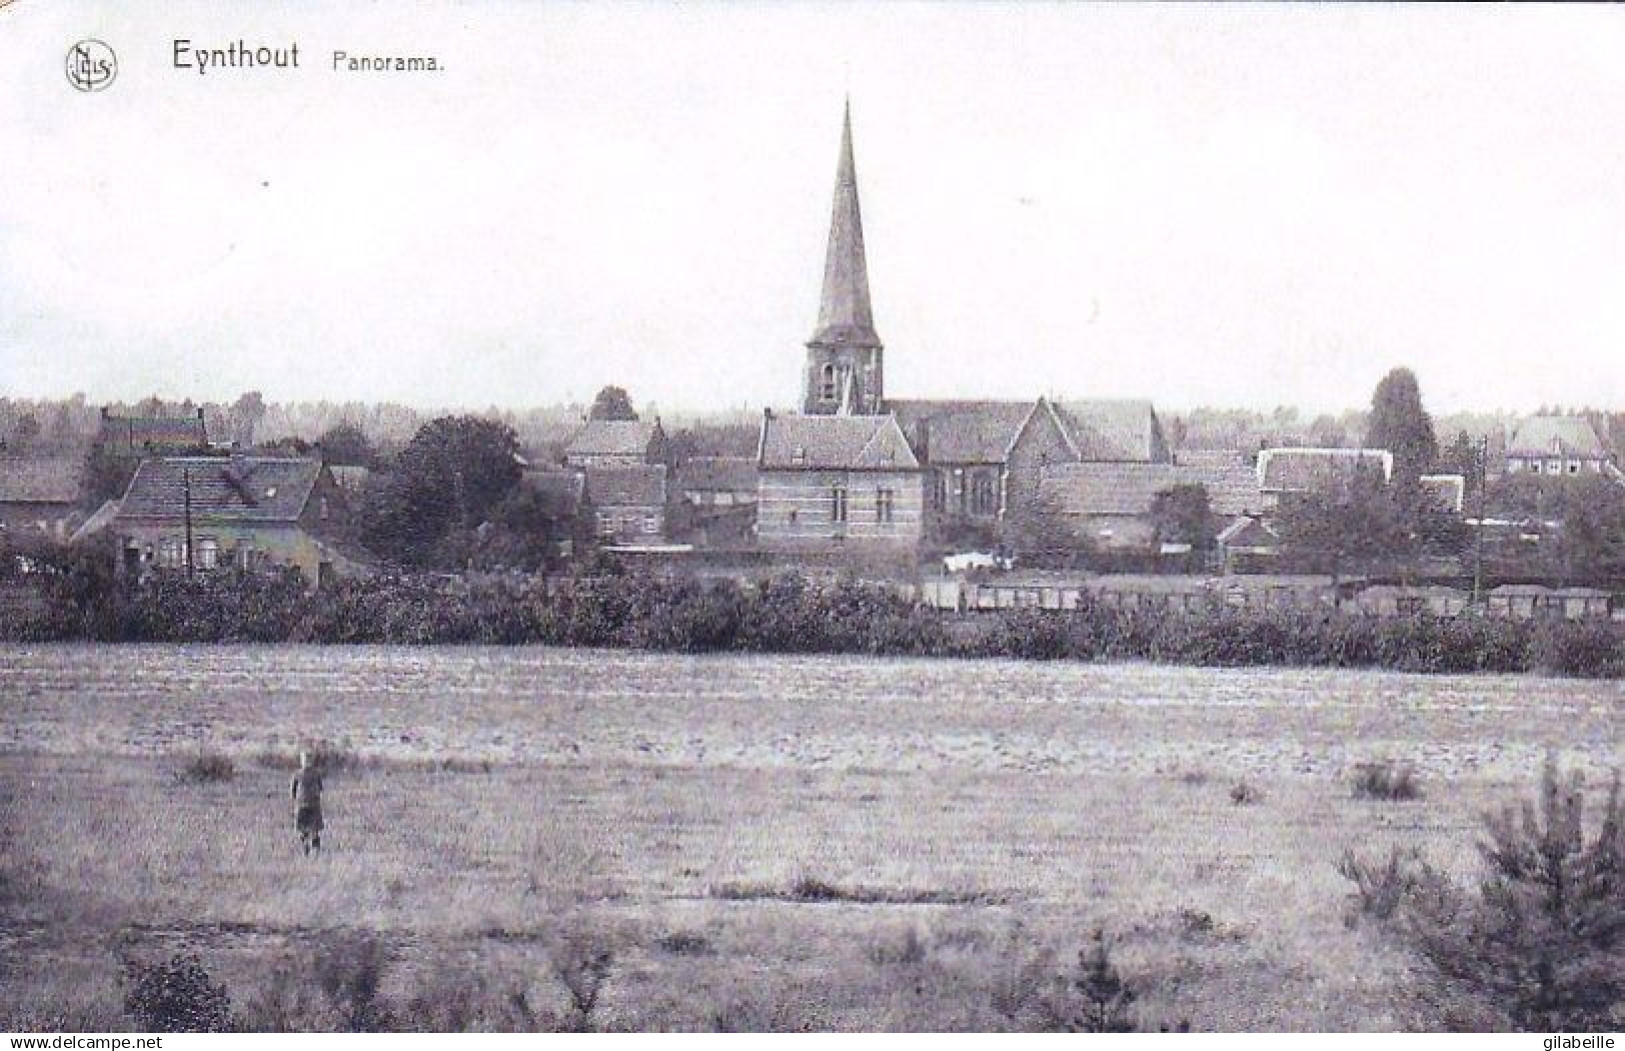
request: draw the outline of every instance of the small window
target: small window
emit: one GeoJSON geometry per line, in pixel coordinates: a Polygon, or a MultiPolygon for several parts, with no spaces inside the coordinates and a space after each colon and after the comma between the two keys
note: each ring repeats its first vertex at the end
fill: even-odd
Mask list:
{"type": "Polygon", "coordinates": [[[219,545],[216,539],[212,537],[203,537],[196,540],[194,551],[194,560],[196,568],[204,570],[212,570],[216,568],[219,562],[219,545]]]}
{"type": "Polygon", "coordinates": [[[836,485],[831,487],[830,493],[831,513],[831,522],[836,523],[845,523],[848,519],[848,497],[847,488],[843,485],[836,485]]]}
{"type": "Polygon", "coordinates": [[[185,562],[185,545],[183,539],[176,537],[166,537],[159,541],[156,554],[156,562],[160,567],[168,569],[184,568],[185,562]]]}
{"type": "Polygon", "coordinates": [[[836,381],[836,374],[834,366],[830,364],[824,364],[820,371],[820,400],[826,402],[833,402],[836,397],[837,386],[836,381]]]}
{"type": "Polygon", "coordinates": [[[329,502],[326,496],[322,496],[319,501],[319,518],[324,521],[329,520],[330,514],[329,502]]]}
{"type": "Polygon", "coordinates": [[[893,490],[886,488],[882,488],[876,491],[876,513],[877,521],[881,523],[891,523],[894,519],[894,509],[895,495],[893,490]]]}
{"type": "Polygon", "coordinates": [[[1568,473],[1572,475],[1579,473],[1579,468],[1580,466],[1578,462],[1572,462],[1568,464],[1568,473]]]}

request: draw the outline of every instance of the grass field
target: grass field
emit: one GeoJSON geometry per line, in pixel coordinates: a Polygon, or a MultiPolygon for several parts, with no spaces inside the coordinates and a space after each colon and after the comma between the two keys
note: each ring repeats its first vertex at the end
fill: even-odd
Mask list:
{"type": "Polygon", "coordinates": [[[1435,1023],[1404,953],[1368,924],[1345,924],[1348,885],[1333,867],[1343,851],[1415,843],[1442,867],[1469,874],[1480,811],[1528,796],[1547,748],[1594,774],[1618,764],[1625,713],[1619,684],[1518,679],[809,658],[703,658],[554,651],[46,648],[11,648],[0,665],[6,751],[0,754],[0,1027],[125,1028],[119,962],[194,950],[249,1024],[334,1024],[309,974],[323,954],[371,935],[388,958],[381,995],[409,1025],[535,1025],[522,1010],[563,1012],[568,994],[557,964],[582,944],[614,952],[592,1024],[620,1028],[956,1029],[1030,1026],[1022,997],[1068,971],[1097,925],[1115,937],[1114,961],[1138,993],[1137,1022],[1208,1030],[1425,1028],[1435,1023]],[[285,796],[292,749],[302,738],[341,741],[358,760],[329,776],[326,853],[300,857],[285,796]],[[1416,765],[1424,796],[1407,802],[1354,799],[1349,783],[1354,762],[1381,757],[1416,765]],[[231,779],[197,784],[176,776],[204,748],[233,758],[231,779]],[[1259,793],[1247,806],[1230,798],[1242,778],[1259,793]]]}

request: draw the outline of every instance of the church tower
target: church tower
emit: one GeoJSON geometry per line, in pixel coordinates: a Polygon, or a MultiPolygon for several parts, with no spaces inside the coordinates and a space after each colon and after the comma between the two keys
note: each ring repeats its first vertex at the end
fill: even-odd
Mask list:
{"type": "Polygon", "coordinates": [[[852,143],[849,101],[845,112],[817,329],[807,345],[803,411],[807,414],[879,415],[883,410],[883,348],[873,323],[852,143]]]}

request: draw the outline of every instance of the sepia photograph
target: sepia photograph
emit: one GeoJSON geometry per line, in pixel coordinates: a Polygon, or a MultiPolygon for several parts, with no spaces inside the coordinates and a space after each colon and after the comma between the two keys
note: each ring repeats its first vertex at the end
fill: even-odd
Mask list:
{"type": "Polygon", "coordinates": [[[695,2],[0,0],[0,1028],[13,1048],[161,1049],[168,1034],[639,1033],[1532,1033],[1553,1048],[1614,1048],[1625,1014],[1625,7],[1554,5],[695,2]]]}

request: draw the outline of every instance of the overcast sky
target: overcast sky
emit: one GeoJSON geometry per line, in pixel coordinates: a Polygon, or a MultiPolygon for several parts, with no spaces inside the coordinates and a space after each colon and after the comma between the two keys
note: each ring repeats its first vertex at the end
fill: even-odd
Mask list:
{"type": "Polygon", "coordinates": [[[20,0],[0,12],[0,394],[225,399],[255,387],[274,400],[396,400],[424,406],[529,406],[590,397],[605,382],[671,409],[794,404],[816,312],[844,92],[850,91],[875,312],[892,396],[1150,396],[1161,406],[1357,408],[1390,366],[1413,366],[1432,411],[1625,402],[1625,9],[774,5],[666,6],[81,3],[20,0]],[[174,38],[200,46],[300,44],[301,70],[174,70],[174,38]],[[62,68],[69,44],[84,36],[105,39],[119,55],[120,75],[106,92],[74,92],[62,68]],[[333,52],[438,55],[438,74],[339,74],[330,69],[333,52]]]}

